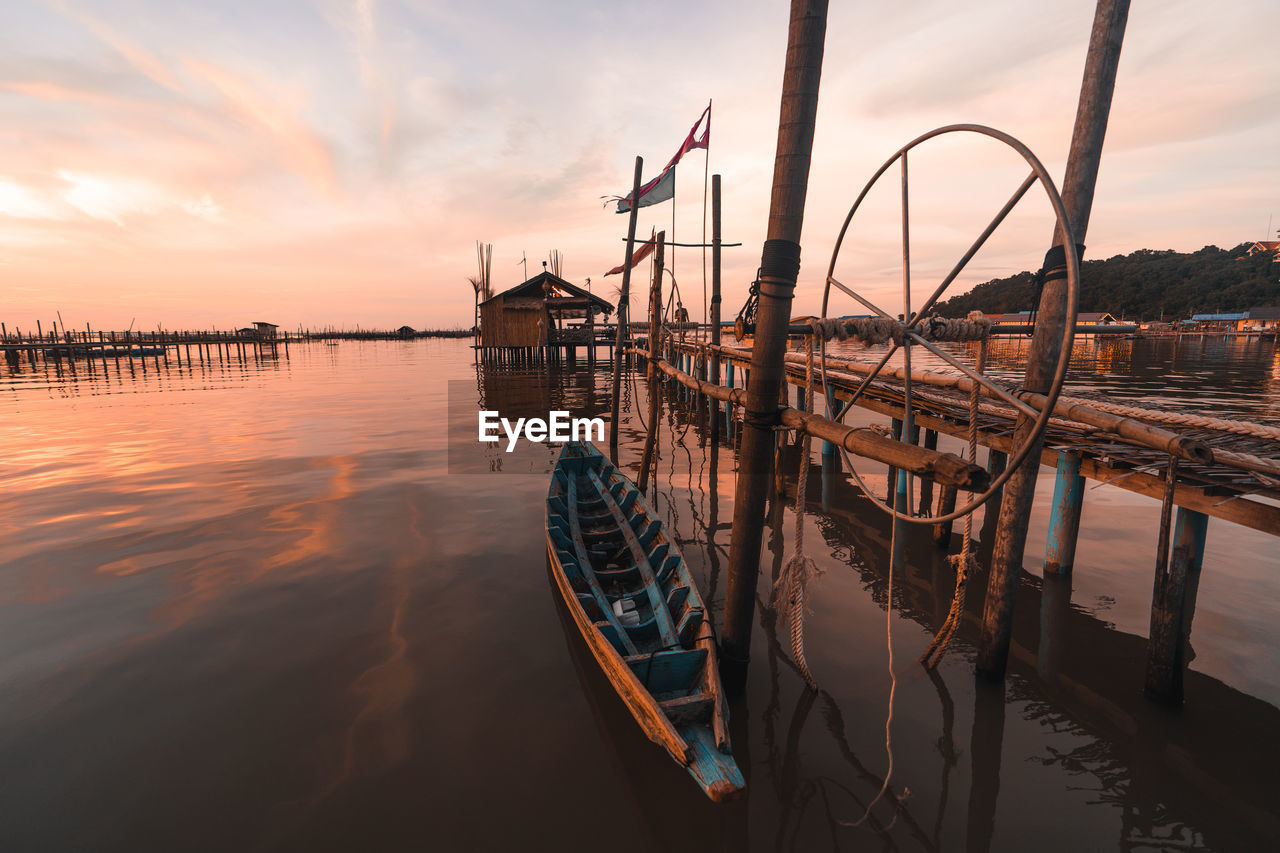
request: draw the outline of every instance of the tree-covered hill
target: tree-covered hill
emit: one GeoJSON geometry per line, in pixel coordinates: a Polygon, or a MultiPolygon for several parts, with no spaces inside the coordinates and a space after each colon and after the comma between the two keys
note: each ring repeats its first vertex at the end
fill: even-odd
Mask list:
{"type": "MultiPolygon", "coordinates": [[[[1083,312],[1109,312],[1128,321],[1187,318],[1193,313],[1245,311],[1254,306],[1280,305],[1280,262],[1273,262],[1271,254],[1260,252],[1251,257],[1243,257],[1251,243],[1225,250],[1211,245],[1193,253],[1141,249],[1130,254],[1083,262],[1079,310],[1083,312]]],[[[939,304],[936,311],[944,316],[963,316],[974,309],[989,313],[1010,313],[1030,309],[1035,295],[1032,271],[979,284],[970,291],[939,304]]]]}

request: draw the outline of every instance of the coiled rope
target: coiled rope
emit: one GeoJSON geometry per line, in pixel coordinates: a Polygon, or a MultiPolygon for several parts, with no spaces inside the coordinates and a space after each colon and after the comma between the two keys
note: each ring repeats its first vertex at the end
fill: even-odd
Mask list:
{"type": "MultiPolygon", "coordinates": [[[[864,346],[884,344],[891,340],[901,346],[904,334],[902,324],[894,320],[881,317],[859,317],[855,318],[817,318],[808,320],[813,333],[824,341],[835,339],[843,341],[853,338],[864,346]]],[[[913,329],[923,338],[934,341],[954,341],[961,342],[985,340],[989,335],[993,323],[980,312],[974,311],[965,318],[943,318],[932,314],[913,329]]]]}
{"type": "MultiPolygon", "coordinates": [[[[972,553],[972,529],[974,512],[965,514],[963,540],[961,552],[949,558],[956,572],[956,584],[951,605],[947,616],[932,642],[918,660],[927,669],[935,669],[945,654],[963,616],[968,578],[978,570],[976,559],[972,553]]],[[[979,386],[975,381],[970,391],[968,438],[968,462],[976,464],[978,438],[979,386]]],[[[985,339],[980,345],[975,372],[981,375],[984,371],[987,352],[987,343],[985,339]]]]}
{"type": "MultiPolygon", "coordinates": [[[[803,541],[811,436],[804,430],[801,439],[801,459],[795,499],[795,528],[793,553],[781,571],[773,586],[771,606],[783,614],[784,625],[789,627],[793,659],[810,689],[817,691],[819,687],[807,663],[804,645],[804,622],[806,611],[807,585],[812,578],[821,573],[813,559],[804,553],[803,541]]],[[[805,412],[810,415],[813,411],[814,373],[814,336],[809,334],[806,338],[806,379],[805,412]]]]}

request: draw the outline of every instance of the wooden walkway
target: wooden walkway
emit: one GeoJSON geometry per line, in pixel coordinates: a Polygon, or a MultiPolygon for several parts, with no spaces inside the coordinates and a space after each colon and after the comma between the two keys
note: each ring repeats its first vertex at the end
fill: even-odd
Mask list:
{"type": "MultiPolygon", "coordinates": [[[[1209,428],[1164,428],[1217,452],[1210,461],[1178,459],[1174,500],[1176,505],[1275,535],[1280,535],[1280,442],[1209,428]],[[1249,469],[1236,460],[1243,455],[1261,462],[1249,469]]],[[[1164,493],[1169,452],[1142,445],[1092,425],[1054,417],[1046,433],[1041,463],[1059,469],[1063,452],[1079,455],[1079,476],[1159,499],[1164,493]]],[[[965,440],[969,425],[969,395],[951,390],[913,385],[914,418],[920,427],[965,440]]],[[[979,444],[1004,455],[1011,450],[1014,414],[1012,407],[984,399],[979,410],[978,430],[979,444]]],[[[859,400],[859,406],[895,419],[903,418],[902,382],[888,378],[874,380],[859,400]]],[[[721,347],[721,360],[731,384],[746,385],[741,379],[750,364],[750,349],[738,347],[721,347]]],[[[829,366],[827,377],[832,398],[847,401],[863,379],[860,375],[829,366]]],[[[803,365],[787,363],[787,382],[802,389],[806,383],[803,365]]],[[[699,357],[702,347],[695,343],[675,344],[686,365],[699,357]]],[[[821,377],[815,377],[815,387],[821,388],[821,377]]]]}
{"type": "Polygon", "coordinates": [[[282,347],[287,358],[291,337],[287,334],[272,336],[226,332],[178,332],[166,333],[112,332],[67,332],[60,335],[6,335],[0,339],[0,352],[12,370],[28,363],[34,370],[39,364],[75,374],[82,370],[92,374],[109,360],[139,361],[145,370],[148,358],[157,366],[169,364],[171,357],[179,364],[211,361],[218,359],[274,358],[282,347]]]}

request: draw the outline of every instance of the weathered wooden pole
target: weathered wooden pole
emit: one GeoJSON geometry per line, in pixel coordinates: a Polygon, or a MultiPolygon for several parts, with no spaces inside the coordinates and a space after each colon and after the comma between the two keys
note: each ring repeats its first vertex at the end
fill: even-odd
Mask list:
{"type": "Polygon", "coordinates": [[[616,313],[617,321],[617,328],[615,341],[612,386],[610,439],[610,457],[616,465],[618,459],[618,434],[620,423],[620,396],[622,363],[626,328],[629,318],[629,293],[635,234],[638,212],[638,201],[643,159],[637,155],[634,170],[632,201],[629,216],[628,230],[619,302],[616,313]]]}
{"type": "MultiPolygon", "coordinates": [[[[1091,34],[1062,194],[1075,244],[1082,244],[1086,235],[1129,5],[1128,0],[1099,0],[1091,34]]],[[[1025,548],[1027,529],[1038,473],[1041,443],[1037,441],[1017,471],[1006,482],[999,513],[975,671],[988,678],[1003,679],[1010,644],[1015,596],[1025,548]]],[[[1042,292],[1024,380],[1026,390],[1045,394],[1050,388],[1056,363],[1061,356],[1061,344],[1067,320],[1065,313],[1066,276],[1045,280],[1042,292]]],[[[1026,443],[1032,428],[1032,419],[1020,415],[1015,433],[1016,444],[1026,443]]],[[[1055,226],[1052,245],[1070,251],[1066,236],[1055,226]]],[[[1066,261],[1051,262],[1046,256],[1046,266],[1062,266],[1066,261]]]]}
{"type": "Polygon", "coordinates": [[[1171,704],[1183,702],[1183,680],[1188,658],[1188,642],[1205,545],[1208,517],[1196,511],[1179,508],[1171,555],[1167,552],[1168,544],[1168,518],[1163,518],[1153,595],[1144,691],[1149,698],[1171,704]]]}
{"type": "Polygon", "coordinates": [[[654,273],[650,291],[650,320],[647,363],[648,413],[648,424],[638,483],[642,493],[645,492],[650,470],[654,472],[656,485],[656,443],[660,412],[661,392],[658,386],[659,373],[657,363],[660,356],[660,320],[662,300],[661,293],[664,262],[664,231],[658,234],[654,255],[654,273]]]}
{"type": "Polygon", "coordinates": [[[827,17],[827,0],[792,0],[767,238],[763,247],[759,284],[760,295],[750,371],[747,380],[740,469],[735,496],[727,585],[722,657],[730,682],[737,686],[745,682],[758,576],[763,517],[772,475],[774,435],[792,300],[800,265],[800,243],[813,140],[827,17]]]}

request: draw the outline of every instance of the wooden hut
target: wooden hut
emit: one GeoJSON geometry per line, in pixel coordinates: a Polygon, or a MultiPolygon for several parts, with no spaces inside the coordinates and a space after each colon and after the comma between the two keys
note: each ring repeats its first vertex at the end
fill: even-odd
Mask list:
{"type": "Polygon", "coordinates": [[[589,355],[594,355],[595,343],[608,341],[606,326],[597,322],[597,315],[605,319],[614,310],[611,303],[545,270],[525,282],[480,303],[480,347],[487,352],[512,350],[541,351],[551,355],[563,348],[572,358],[576,346],[586,346],[589,355]]]}

